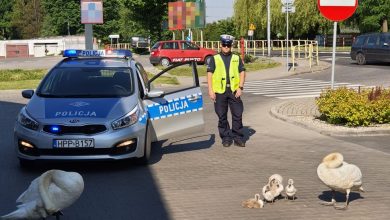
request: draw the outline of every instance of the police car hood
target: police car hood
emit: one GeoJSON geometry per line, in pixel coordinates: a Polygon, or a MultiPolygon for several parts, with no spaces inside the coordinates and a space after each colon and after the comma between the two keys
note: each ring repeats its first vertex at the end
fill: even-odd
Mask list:
{"type": "Polygon", "coordinates": [[[65,119],[89,119],[82,121],[87,121],[91,120],[95,121],[104,121],[117,119],[131,111],[137,104],[137,98],[133,96],[117,98],[43,98],[36,96],[34,96],[26,107],[29,114],[34,118],[39,120],[42,119],[53,121],[62,121],[65,119]]]}

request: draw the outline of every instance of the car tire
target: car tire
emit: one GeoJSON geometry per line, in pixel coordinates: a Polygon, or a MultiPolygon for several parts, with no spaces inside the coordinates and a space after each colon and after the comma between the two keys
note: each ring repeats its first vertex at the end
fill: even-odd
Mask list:
{"type": "Polygon", "coordinates": [[[356,60],[359,65],[363,65],[366,64],[366,59],[364,55],[365,54],[359,53],[356,55],[356,60]]]}
{"type": "Polygon", "coordinates": [[[160,62],[160,66],[161,65],[164,67],[168,67],[170,64],[170,60],[169,59],[164,57],[165,58],[161,58],[160,62]]]}
{"type": "Polygon", "coordinates": [[[212,57],[213,56],[209,55],[205,57],[204,61],[204,65],[208,65],[209,62],[212,57]]]}
{"type": "Polygon", "coordinates": [[[150,160],[151,154],[151,127],[149,123],[147,125],[145,137],[144,152],[144,153],[143,157],[137,159],[137,164],[142,165],[148,165],[150,160]]]}

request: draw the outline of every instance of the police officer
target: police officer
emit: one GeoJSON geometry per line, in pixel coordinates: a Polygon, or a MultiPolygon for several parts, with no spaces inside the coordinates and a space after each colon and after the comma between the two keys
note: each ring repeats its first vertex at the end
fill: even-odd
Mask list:
{"type": "Polygon", "coordinates": [[[210,98],[214,103],[215,111],[219,119],[218,126],[219,133],[222,140],[222,144],[224,147],[228,147],[232,145],[233,141],[236,146],[245,147],[242,119],[243,108],[243,104],[241,97],[245,80],[245,70],[243,62],[238,55],[232,53],[231,49],[234,37],[229,35],[221,35],[222,48],[220,53],[216,55],[211,59],[209,61],[207,69],[208,75],[208,90],[210,98]],[[227,118],[228,109],[229,107],[232,115],[232,128],[231,130],[227,118]]]}

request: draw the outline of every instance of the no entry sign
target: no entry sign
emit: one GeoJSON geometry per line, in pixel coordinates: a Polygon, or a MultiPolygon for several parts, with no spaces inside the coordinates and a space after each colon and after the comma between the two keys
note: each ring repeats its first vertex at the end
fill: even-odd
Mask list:
{"type": "Polygon", "coordinates": [[[332,21],[336,21],[336,22],[345,20],[346,19],[353,15],[358,5],[358,0],[318,0],[318,7],[322,15],[326,18],[332,21]]]}

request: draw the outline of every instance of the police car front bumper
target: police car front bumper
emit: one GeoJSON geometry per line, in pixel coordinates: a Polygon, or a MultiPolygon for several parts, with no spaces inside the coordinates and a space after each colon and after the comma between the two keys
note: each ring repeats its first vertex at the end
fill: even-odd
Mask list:
{"type": "Polygon", "coordinates": [[[18,157],[22,159],[31,160],[118,160],[132,158],[138,158],[144,156],[144,151],[146,127],[145,124],[137,123],[129,127],[117,130],[110,129],[101,133],[93,135],[54,135],[43,131],[41,127],[36,131],[25,128],[16,122],[14,130],[14,143],[18,157]],[[94,147],[83,148],[81,147],[64,148],[52,147],[55,139],[77,140],[80,139],[94,139],[94,147]],[[119,147],[120,144],[126,142],[127,145],[119,147]],[[33,147],[26,147],[26,145],[30,145],[33,147]]]}

